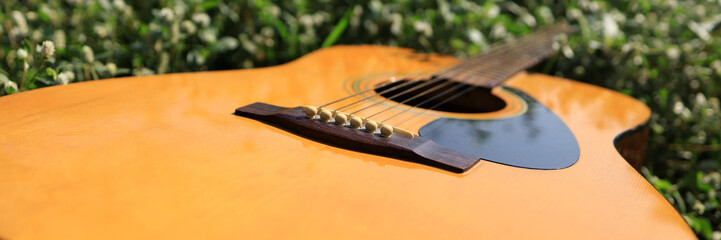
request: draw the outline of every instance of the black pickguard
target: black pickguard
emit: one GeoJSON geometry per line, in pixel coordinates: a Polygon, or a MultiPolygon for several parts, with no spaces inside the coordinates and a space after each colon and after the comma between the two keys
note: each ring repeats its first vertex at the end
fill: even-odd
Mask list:
{"type": "Polygon", "coordinates": [[[524,99],[528,105],[528,109],[524,114],[514,117],[502,119],[486,120],[457,119],[445,118],[438,119],[421,128],[418,133],[423,137],[429,139],[442,146],[489,161],[517,167],[536,169],[560,169],[568,167],[576,163],[580,155],[580,150],[574,135],[562,120],[546,107],[518,89],[506,88],[524,99]]]}

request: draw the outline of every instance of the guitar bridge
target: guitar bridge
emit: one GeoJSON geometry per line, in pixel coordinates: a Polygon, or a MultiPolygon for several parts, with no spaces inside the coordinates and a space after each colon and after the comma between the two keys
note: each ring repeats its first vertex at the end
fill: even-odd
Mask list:
{"type": "Polygon", "coordinates": [[[385,156],[426,165],[457,173],[463,173],[479,162],[479,158],[439,145],[428,139],[421,137],[406,138],[401,136],[393,137],[384,137],[376,133],[369,133],[361,130],[328,123],[315,118],[306,118],[301,107],[291,108],[286,108],[259,102],[235,109],[235,115],[241,116],[256,120],[282,129],[300,136],[333,146],[371,154],[385,156]]]}

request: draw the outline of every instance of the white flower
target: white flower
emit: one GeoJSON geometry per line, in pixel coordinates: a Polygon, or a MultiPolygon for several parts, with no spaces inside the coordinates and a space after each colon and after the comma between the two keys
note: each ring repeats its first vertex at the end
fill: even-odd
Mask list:
{"type": "Polygon", "coordinates": [[[168,22],[173,21],[175,16],[174,11],[168,8],[162,8],[158,13],[159,18],[160,18],[168,22]]]}
{"type": "Polygon", "coordinates": [[[43,35],[42,31],[38,30],[35,30],[31,33],[30,38],[31,40],[35,42],[42,40],[43,36],[43,35]]]}
{"type": "Polygon", "coordinates": [[[21,12],[17,11],[13,11],[12,13],[12,17],[15,22],[17,26],[17,28],[22,35],[27,35],[29,31],[28,29],[27,22],[24,16],[21,12]]]}
{"type": "Polygon", "coordinates": [[[44,58],[53,57],[55,52],[55,46],[53,42],[51,41],[44,41],[40,47],[39,46],[38,50],[44,58]]]}
{"type": "Polygon", "coordinates": [[[228,37],[227,36],[220,39],[217,44],[218,48],[222,51],[227,51],[236,49],[238,46],[238,40],[234,39],[236,38],[228,37]]]}
{"type": "Polygon", "coordinates": [[[619,27],[616,21],[617,20],[614,20],[610,14],[604,14],[603,19],[603,30],[604,36],[610,39],[614,39],[618,37],[620,32],[619,27]]]}
{"type": "Polygon", "coordinates": [[[683,103],[679,101],[676,101],[673,108],[673,112],[677,114],[680,114],[683,110],[685,107],[683,103]]]}
{"type": "Polygon", "coordinates": [[[18,49],[17,52],[17,57],[22,60],[24,60],[28,58],[28,54],[27,50],[23,49],[18,49]]]}
{"type": "Polygon", "coordinates": [[[372,21],[367,19],[367,20],[364,21],[363,25],[371,35],[375,35],[378,33],[379,29],[377,24],[376,24],[372,21]]]}
{"type": "Polygon", "coordinates": [[[553,14],[550,8],[546,6],[540,6],[537,11],[540,18],[541,18],[547,23],[553,22],[554,18],[553,14]]]}
{"type": "Polygon", "coordinates": [[[116,64],[112,63],[108,63],[107,65],[106,63],[106,67],[111,76],[115,76],[117,72],[117,68],[116,64]]]}
{"type": "Polygon", "coordinates": [[[501,10],[497,5],[492,5],[489,9],[488,7],[486,14],[487,18],[491,19],[495,18],[500,14],[501,10]]]}
{"type": "Polygon", "coordinates": [[[86,62],[90,62],[90,63],[94,62],[94,55],[93,50],[88,46],[86,45],[82,47],[82,51],[84,55],[86,62]]]}
{"type": "Polygon", "coordinates": [[[678,59],[678,58],[680,55],[680,49],[674,45],[666,50],[666,54],[669,58],[673,60],[678,59]]]}
{"type": "Polygon", "coordinates": [[[194,34],[196,30],[196,26],[192,22],[188,20],[184,20],[181,24],[181,29],[182,27],[183,31],[189,34],[194,34]]]}
{"type": "Polygon", "coordinates": [[[309,28],[312,27],[313,23],[313,19],[312,16],[308,15],[303,15],[299,17],[298,21],[303,25],[309,28]]]}
{"type": "Polygon", "coordinates": [[[14,93],[18,91],[18,87],[16,83],[12,81],[6,81],[8,82],[4,82],[4,88],[6,92],[9,92],[9,89],[12,89],[14,93]]]}
{"type": "Polygon", "coordinates": [[[38,19],[38,14],[32,11],[30,11],[26,13],[26,16],[27,20],[32,21],[34,21],[38,19]]]}
{"type": "Polygon", "coordinates": [[[96,25],[92,28],[94,28],[94,32],[99,36],[97,37],[104,38],[108,36],[108,32],[106,28],[100,25],[96,25]]]}
{"type": "Polygon", "coordinates": [[[496,39],[501,39],[507,36],[508,34],[507,30],[503,24],[501,23],[496,23],[492,28],[491,32],[491,36],[496,39]]]}
{"type": "Polygon", "coordinates": [[[264,36],[268,38],[272,38],[274,36],[274,32],[272,28],[268,27],[263,27],[260,32],[262,36],[264,36]]]}
{"type": "Polygon", "coordinates": [[[242,47],[247,51],[250,53],[251,53],[255,54],[258,48],[257,48],[256,44],[251,41],[246,34],[241,34],[239,37],[240,42],[242,47]]]}
{"type": "Polygon", "coordinates": [[[114,0],[113,3],[114,7],[119,10],[124,10],[126,6],[125,2],[122,0],[114,0]]]}
{"type": "Polygon", "coordinates": [[[54,32],[53,39],[54,43],[56,43],[57,48],[64,49],[66,48],[66,35],[64,31],[62,30],[57,30],[54,32]]]}
{"type": "Polygon", "coordinates": [[[271,14],[272,16],[277,18],[280,14],[280,8],[274,5],[267,7],[262,10],[271,14]]]}
{"type": "Polygon", "coordinates": [[[426,36],[431,36],[433,33],[432,28],[428,22],[422,21],[416,21],[415,20],[414,25],[415,30],[422,33],[426,36]]]}
{"type": "Polygon", "coordinates": [[[73,72],[69,71],[71,72],[63,72],[59,74],[56,80],[56,82],[60,85],[66,85],[73,80],[74,80],[75,76],[73,72]]]}
{"type": "Polygon", "coordinates": [[[137,76],[144,76],[153,75],[154,73],[153,71],[147,68],[143,68],[139,69],[135,69],[133,72],[134,75],[137,76]]]}
{"type": "Polygon", "coordinates": [[[390,15],[391,21],[391,32],[395,35],[400,35],[401,33],[402,21],[402,17],[401,15],[397,13],[394,13],[390,15]]]}
{"type": "Polygon", "coordinates": [[[200,38],[205,42],[210,43],[216,42],[217,40],[217,30],[214,28],[207,28],[202,30],[198,33],[200,38]]]}
{"type": "Polygon", "coordinates": [[[205,13],[197,13],[192,16],[192,20],[198,24],[202,27],[207,27],[210,23],[211,20],[209,16],[205,13]]]}
{"type": "Polygon", "coordinates": [[[483,35],[479,30],[475,29],[470,29],[468,32],[469,39],[475,44],[480,46],[484,46],[487,44],[483,35]]]}

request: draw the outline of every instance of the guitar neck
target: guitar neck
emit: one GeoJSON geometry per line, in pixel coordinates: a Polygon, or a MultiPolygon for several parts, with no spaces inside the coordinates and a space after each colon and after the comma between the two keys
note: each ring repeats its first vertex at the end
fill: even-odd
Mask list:
{"type": "Polygon", "coordinates": [[[457,65],[443,71],[438,75],[441,77],[484,87],[493,88],[517,73],[522,71],[538,63],[549,56],[554,53],[553,44],[558,35],[567,32],[569,28],[568,24],[564,21],[548,27],[523,37],[520,39],[501,45],[486,53],[469,58],[457,65]]]}

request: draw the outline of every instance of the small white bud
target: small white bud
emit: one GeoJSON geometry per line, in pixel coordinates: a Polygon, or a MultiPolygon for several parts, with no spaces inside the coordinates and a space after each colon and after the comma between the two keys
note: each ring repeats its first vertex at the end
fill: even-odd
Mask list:
{"type": "Polygon", "coordinates": [[[111,76],[115,76],[117,72],[117,68],[116,64],[112,63],[108,63],[106,66],[107,69],[111,76]]]}
{"type": "Polygon", "coordinates": [[[173,11],[171,9],[167,8],[163,8],[158,12],[158,16],[162,19],[168,22],[173,21],[175,17],[175,15],[173,11]]]}
{"type": "Polygon", "coordinates": [[[47,58],[49,57],[53,57],[55,52],[55,46],[53,42],[51,41],[44,41],[42,44],[40,49],[42,56],[47,58]]]}
{"type": "Polygon", "coordinates": [[[22,60],[24,60],[28,58],[28,54],[27,50],[23,49],[18,49],[17,52],[17,57],[22,60]]]}
{"type": "Polygon", "coordinates": [[[14,91],[12,92],[16,92],[18,91],[18,87],[16,83],[12,81],[6,81],[8,82],[4,82],[4,87],[6,92],[11,89],[14,91]]]}
{"type": "Polygon", "coordinates": [[[74,73],[72,72],[63,72],[59,74],[58,75],[56,81],[59,85],[66,85],[74,79],[74,73]]]}
{"type": "Polygon", "coordinates": [[[192,20],[198,24],[202,27],[207,27],[210,23],[211,20],[209,16],[205,13],[197,13],[192,16],[192,20]]]}
{"type": "Polygon", "coordinates": [[[85,61],[91,63],[95,61],[94,56],[93,50],[88,46],[86,45],[82,47],[82,51],[84,55],[85,61]]]}

